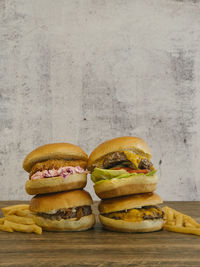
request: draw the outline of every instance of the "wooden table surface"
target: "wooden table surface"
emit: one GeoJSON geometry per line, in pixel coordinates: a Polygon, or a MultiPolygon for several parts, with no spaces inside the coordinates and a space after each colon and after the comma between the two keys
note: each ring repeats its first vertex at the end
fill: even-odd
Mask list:
{"type": "MultiPolygon", "coordinates": [[[[103,230],[98,221],[94,229],[83,232],[45,232],[41,235],[21,233],[17,232],[12,233],[0,232],[0,266],[46,266],[50,267],[61,266],[108,266],[112,267],[127,266],[183,266],[187,267],[194,266],[200,266],[200,236],[190,235],[168,232],[164,230],[159,232],[138,234],[119,233],[103,230]]],[[[200,202],[166,202],[165,204],[189,215],[196,219],[200,222],[200,202]]],[[[4,206],[20,203],[19,201],[0,201],[0,208],[4,206]]],[[[93,209],[97,215],[97,203],[95,203],[93,209]]]]}

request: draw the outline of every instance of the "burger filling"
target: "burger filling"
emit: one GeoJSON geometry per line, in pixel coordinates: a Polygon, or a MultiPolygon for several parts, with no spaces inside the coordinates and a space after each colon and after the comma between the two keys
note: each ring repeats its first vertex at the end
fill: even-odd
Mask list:
{"type": "Polygon", "coordinates": [[[103,161],[102,168],[107,169],[109,169],[117,166],[118,165],[124,166],[125,167],[129,167],[132,169],[143,169],[152,170],[153,164],[146,158],[142,156],[131,151],[126,151],[122,152],[116,152],[109,154],[105,157],[103,161]]]}
{"type": "Polygon", "coordinates": [[[46,219],[55,220],[67,219],[76,218],[76,220],[79,220],[81,217],[90,215],[92,212],[91,206],[82,206],[80,207],[64,209],[60,209],[52,212],[52,211],[48,213],[38,213],[35,215],[40,216],[46,219]]]}
{"type": "Polygon", "coordinates": [[[107,155],[101,160],[95,163],[92,167],[92,173],[91,177],[94,183],[95,181],[95,183],[116,178],[127,178],[134,175],[138,175],[153,176],[156,172],[155,168],[151,162],[145,155],[141,155],[132,151],[126,150],[128,151],[124,151],[111,153],[107,155]]]}
{"type": "Polygon", "coordinates": [[[30,179],[33,180],[44,178],[48,178],[61,176],[64,178],[72,174],[79,173],[77,174],[86,173],[88,172],[83,168],[86,168],[86,163],[83,161],[73,160],[75,161],[55,160],[49,160],[44,162],[38,163],[36,163],[33,167],[30,174],[30,179]]]}
{"type": "Polygon", "coordinates": [[[137,208],[115,212],[104,214],[100,214],[102,215],[109,218],[117,220],[121,220],[133,222],[139,222],[144,220],[148,220],[161,219],[164,217],[164,213],[161,208],[160,208],[156,206],[144,206],[146,207],[138,208],[137,208]]]}

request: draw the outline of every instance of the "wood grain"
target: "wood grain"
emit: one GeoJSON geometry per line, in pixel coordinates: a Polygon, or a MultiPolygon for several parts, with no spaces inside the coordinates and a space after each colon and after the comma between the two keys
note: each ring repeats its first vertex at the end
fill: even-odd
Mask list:
{"type": "MultiPolygon", "coordinates": [[[[16,233],[8,233],[0,232],[0,266],[46,266],[50,267],[61,266],[115,266],[115,267],[122,266],[200,266],[200,238],[197,236],[174,233],[165,231],[165,230],[153,233],[134,234],[110,232],[102,229],[98,221],[94,229],[84,232],[75,232],[69,233],[45,232],[40,236],[34,234],[16,233]]],[[[165,204],[189,215],[200,221],[200,202],[166,202],[165,204]]],[[[0,207],[20,203],[15,201],[1,201],[0,207]]],[[[95,203],[93,209],[97,215],[97,203],[95,203]]]]}

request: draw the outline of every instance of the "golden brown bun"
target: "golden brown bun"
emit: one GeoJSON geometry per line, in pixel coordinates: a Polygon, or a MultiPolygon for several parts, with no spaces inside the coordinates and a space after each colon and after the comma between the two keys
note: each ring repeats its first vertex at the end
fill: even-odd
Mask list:
{"type": "Polygon", "coordinates": [[[68,209],[69,208],[77,207],[87,205],[85,206],[90,206],[93,202],[91,197],[89,193],[83,190],[73,190],[73,191],[57,193],[48,194],[44,195],[38,195],[32,198],[30,202],[30,210],[33,212],[40,212],[45,213],[54,210],[56,210],[64,208],[68,209]]]}
{"type": "Polygon", "coordinates": [[[108,180],[101,183],[94,184],[94,188],[95,192],[99,198],[103,199],[134,194],[145,193],[152,192],[156,190],[157,182],[157,176],[155,173],[153,176],[137,175],[131,176],[127,178],[115,179],[108,180]]]}
{"type": "Polygon", "coordinates": [[[125,136],[127,137],[120,137],[109,140],[101,144],[95,148],[92,152],[89,157],[88,164],[88,169],[90,170],[93,164],[108,154],[111,153],[119,151],[127,150],[131,150],[139,153],[144,155],[149,159],[152,157],[151,152],[149,146],[141,139],[137,137],[125,136]]]}
{"type": "Polygon", "coordinates": [[[153,193],[147,193],[145,194],[132,195],[130,196],[120,197],[112,199],[102,200],[99,205],[99,209],[100,213],[105,214],[103,213],[108,213],[125,210],[147,206],[160,204],[163,202],[161,198],[157,194],[153,193]]]}
{"type": "Polygon", "coordinates": [[[31,195],[43,194],[48,193],[58,192],[65,191],[69,191],[73,189],[79,189],[84,188],[87,182],[87,174],[83,173],[84,174],[72,174],[65,178],[61,177],[61,176],[49,178],[44,178],[33,180],[28,180],[25,185],[26,192],[31,195]]]}
{"type": "Polygon", "coordinates": [[[144,220],[140,222],[132,222],[121,220],[112,219],[101,215],[99,217],[101,222],[105,228],[112,231],[123,232],[151,232],[161,230],[163,226],[164,222],[164,220],[163,219],[145,220],[144,220]]]}
{"type": "Polygon", "coordinates": [[[79,220],[73,219],[69,219],[53,220],[47,219],[40,216],[34,216],[33,218],[37,225],[41,226],[44,230],[49,231],[82,231],[90,229],[95,223],[95,215],[93,214],[89,214],[91,215],[81,217],[79,220]]]}
{"type": "Polygon", "coordinates": [[[29,153],[24,160],[23,165],[24,170],[28,172],[30,172],[33,166],[38,162],[46,161],[50,159],[54,159],[75,160],[82,160],[87,161],[88,157],[86,153],[78,146],[72,144],[66,143],[56,143],[52,144],[49,144],[41,146],[29,153]]]}

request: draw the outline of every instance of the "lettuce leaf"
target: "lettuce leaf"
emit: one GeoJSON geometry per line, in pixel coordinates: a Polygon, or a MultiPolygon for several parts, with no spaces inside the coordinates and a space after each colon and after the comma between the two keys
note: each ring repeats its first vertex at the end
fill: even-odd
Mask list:
{"type": "Polygon", "coordinates": [[[146,174],[146,176],[150,176],[154,175],[157,171],[158,170],[154,170],[146,174]]]}
{"type": "Polygon", "coordinates": [[[91,175],[91,178],[94,183],[106,181],[104,180],[110,180],[114,178],[120,179],[123,178],[127,178],[131,176],[145,175],[146,176],[152,176],[158,171],[154,170],[146,174],[142,173],[130,173],[123,169],[119,170],[113,170],[105,169],[95,168],[91,175]]]}
{"type": "Polygon", "coordinates": [[[105,180],[109,179],[109,180],[117,177],[121,175],[121,174],[125,174],[129,173],[127,171],[122,169],[123,170],[113,170],[105,169],[95,168],[91,175],[91,178],[93,182],[96,182],[101,180],[105,180]]]}

